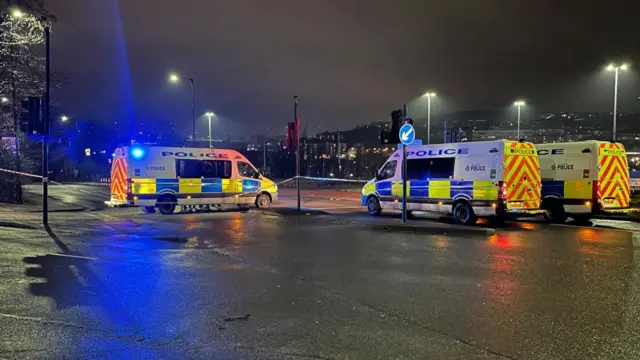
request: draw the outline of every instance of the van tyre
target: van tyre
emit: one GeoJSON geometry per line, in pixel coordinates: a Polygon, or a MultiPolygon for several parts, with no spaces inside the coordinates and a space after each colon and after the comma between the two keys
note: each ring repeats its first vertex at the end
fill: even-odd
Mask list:
{"type": "Polygon", "coordinates": [[[551,200],[546,202],[545,206],[545,210],[544,216],[547,221],[554,223],[563,223],[567,220],[568,216],[564,210],[563,206],[560,202],[551,200]]]}
{"type": "Polygon", "coordinates": [[[268,209],[270,206],[271,202],[271,198],[266,194],[260,194],[256,199],[255,204],[258,209],[268,209]]]}
{"type": "Polygon", "coordinates": [[[476,223],[477,219],[470,204],[466,201],[462,201],[455,204],[453,208],[453,217],[456,223],[464,225],[472,225],[476,223]]]}
{"type": "Polygon", "coordinates": [[[377,216],[381,214],[382,209],[378,199],[374,196],[370,196],[367,200],[367,210],[369,214],[373,216],[377,216]]]}
{"type": "Polygon", "coordinates": [[[177,205],[177,199],[174,197],[169,195],[165,195],[160,197],[157,202],[157,207],[159,212],[164,215],[169,215],[174,213],[177,205]]]}
{"type": "Polygon", "coordinates": [[[143,213],[146,213],[151,214],[155,213],[155,207],[151,206],[142,206],[141,208],[143,213]]]}

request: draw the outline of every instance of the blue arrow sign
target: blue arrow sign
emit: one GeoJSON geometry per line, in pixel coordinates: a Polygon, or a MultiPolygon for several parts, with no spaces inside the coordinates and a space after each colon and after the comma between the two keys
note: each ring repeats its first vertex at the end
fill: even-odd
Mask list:
{"type": "Polygon", "coordinates": [[[400,129],[399,133],[399,137],[402,144],[407,145],[411,144],[414,141],[415,137],[415,131],[412,125],[408,124],[404,124],[400,129]]]}

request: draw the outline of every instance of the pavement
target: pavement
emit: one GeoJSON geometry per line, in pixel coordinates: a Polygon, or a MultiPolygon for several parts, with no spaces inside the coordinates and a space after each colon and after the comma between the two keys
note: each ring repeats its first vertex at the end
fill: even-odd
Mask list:
{"type": "MultiPolygon", "coordinates": [[[[396,214],[371,219],[361,211],[309,211],[302,215],[288,211],[291,204],[286,200],[272,211],[226,212],[165,215],[145,214],[133,208],[51,213],[49,228],[40,226],[38,213],[13,211],[13,220],[30,228],[0,227],[0,358],[16,359],[69,358],[348,359],[640,359],[640,230],[637,223],[613,220],[595,220],[591,226],[550,225],[533,218],[506,224],[491,235],[481,233],[443,234],[383,230],[366,224],[398,222],[396,214]]],[[[447,220],[419,214],[413,222],[448,227],[447,220]]],[[[324,201],[338,208],[342,200],[303,197],[307,202],[324,201]]],[[[475,229],[489,229],[489,224],[481,223],[475,229]]],[[[0,220],[10,216],[0,211],[0,220]]]]}

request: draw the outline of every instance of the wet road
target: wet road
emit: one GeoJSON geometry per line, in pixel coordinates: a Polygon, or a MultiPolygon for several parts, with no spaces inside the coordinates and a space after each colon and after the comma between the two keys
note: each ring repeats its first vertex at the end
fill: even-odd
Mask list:
{"type": "Polygon", "coordinates": [[[633,232],[521,222],[499,230],[495,236],[453,236],[376,232],[358,224],[358,217],[312,216],[283,217],[261,212],[175,215],[141,215],[134,209],[118,209],[95,213],[53,214],[52,232],[2,228],[0,235],[4,251],[0,255],[0,357],[19,358],[84,357],[266,359],[615,359],[640,358],[640,278],[638,274],[638,243],[634,249],[633,232]]]}

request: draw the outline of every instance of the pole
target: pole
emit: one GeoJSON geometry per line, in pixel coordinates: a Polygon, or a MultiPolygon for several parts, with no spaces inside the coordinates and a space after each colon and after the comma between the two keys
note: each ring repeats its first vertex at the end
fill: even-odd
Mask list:
{"type": "Polygon", "coordinates": [[[211,126],[211,122],[212,114],[210,113],[206,115],[208,115],[208,130],[209,144],[209,148],[212,148],[212,139],[211,126]]]}
{"type": "Polygon", "coordinates": [[[429,94],[428,99],[428,103],[427,122],[427,128],[428,126],[427,133],[427,144],[430,144],[430,126],[431,108],[431,97],[429,94]]]}
{"type": "Polygon", "coordinates": [[[194,78],[189,78],[191,87],[192,101],[192,139],[195,146],[196,138],[196,131],[195,110],[195,89],[194,78]]]}
{"type": "Polygon", "coordinates": [[[48,138],[50,127],[50,27],[49,23],[46,23],[44,28],[45,34],[45,79],[44,114],[43,114],[45,129],[45,134],[43,134],[42,151],[42,162],[43,164],[42,168],[43,176],[42,182],[43,188],[43,206],[42,210],[43,222],[44,226],[48,224],[48,142],[48,138]]]}
{"type": "Polygon", "coordinates": [[[522,105],[518,104],[517,109],[517,139],[519,142],[520,138],[520,126],[521,110],[521,106],[522,105]]]}
{"type": "Polygon", "coordinates": [[[263,174],[266,173],[266,162],[267,164],[266,157],[267,153],[266,149],[267,143],[266,137],[263,143],[263,174]]]}
{"type": "Polygon", "coordinates": [[[447,126],[447,121],[445,118],[444,123],[444,133],[443,142],[446,143],[447,143],[447,129],[446,124],[447,126]]]}
{"type": "MultiPolygon", "coordinates": [[[[407,190],[406,186],[407,174],[407,145],[403,145],[403,149],[402,170],[402,223],[406,223],[407,217],[407,190]]],[[[406,124],[407,115],[407,111],[406,104],[403,104],[403,123],[406,124]]]]}
{"type": "Polygon", "coordinates": [[[338,138],[337,148],[337,152],[338,170],[338,177],[342,177],[341,158],[341,146],[340,133],[338,130],[337,134],[338,138]]]}
{"type": "Polygon", "coordinates": [[[614,91],[614,95],[613,116],[613,126],[612,137],[612,141],[616,142],[616,132],[617,110],[617,103],[618,83],[619,67],[616,67],[615,70],[614,91]]]}
{"type": "Polygon", "coordinates": [[[296,134],[296,181],[297,203],[297,209],[299,212],[301,208],[300,189],[300,145],[299,128],[299,123],[297,114],[298,102],[298,96],[294,95],[293,97],[294,101],[294,124],[296,124],[296,130],[295,128],[296,134]]]}

